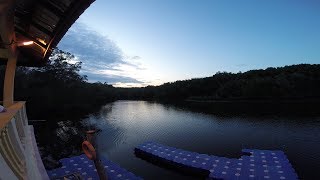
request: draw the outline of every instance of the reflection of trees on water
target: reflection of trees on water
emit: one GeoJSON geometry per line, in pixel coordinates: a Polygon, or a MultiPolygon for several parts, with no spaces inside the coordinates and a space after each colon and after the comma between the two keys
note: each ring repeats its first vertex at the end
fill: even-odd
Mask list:
{"type": "Polygon", "coordinates": [[[98,138],[99,149],[103,151],[108,150],[116,145],[119,140],[122,139],[123,134],[121,130],[112,124],[113,119],[107,115],[112,111],[112,103],[109,104],[104,106],[101,109],[101,110],[89,115],[87,118],[80,120],[66,120],[57,122],[53,121],[48,121],[45,123],[34,124],[36,136],[37,140],[39,144],[39,150],[41,154],[44,164],[47,169],[55,168],[59,166],[58,160],[68,157],[78,155],[82,153],[81,146],[82,141],[85,137],[85,131],[94,129],[97,130],[97,136],[105,138],[98,138]]]}
{"type": "Polygon", "coordinates": [[[53,125],[51,123],[41,124],[35,124],[36,131],[35,131],[38,143],[39,143],[39,148],[44,164],[47,169],[55,168],[60,165],[56,162],[60,159],[71,156],[81,154],[81,143],[84,138],[83,128],[80,123],[68,120],[65,121],[60,121],[53,125]]]}

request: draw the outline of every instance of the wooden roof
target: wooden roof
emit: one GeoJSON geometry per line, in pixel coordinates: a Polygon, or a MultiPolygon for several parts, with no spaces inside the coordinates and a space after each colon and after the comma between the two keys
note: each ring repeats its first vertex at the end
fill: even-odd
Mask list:
{"type": "Polygon", "coordinates": [[[23,66],[41,66],[45,64],[53,50],[71,26],[78,18],[90,5],[95,0],[16,0],[16,1],[11,12],[14,16],[15,43],[27,41],[33,41],[34,43],[28,46],[18,46],[18,65],[23,66]]]}

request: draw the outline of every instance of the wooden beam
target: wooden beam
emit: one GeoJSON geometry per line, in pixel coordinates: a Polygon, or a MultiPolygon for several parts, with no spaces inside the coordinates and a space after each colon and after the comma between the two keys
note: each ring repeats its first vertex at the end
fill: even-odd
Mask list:
{"type": "Polygon", "coordinates": [[[3,106],[8,107],[14,103],[14,81],[17,59],[17,52],[16,43],[11,43],[16,41],[14,29],[14,1],[12,0],[8,0],[6,4],[1,8],[5,11],[0,13],[0,33],[3,44],[4,43],[8,53],[7,58],[8,59],[6,68],[4,84],[3,97],[3,106]]]}
{"type": "Polygon", "coordinates": [[[15,16],[21,18],[24,22],[25,23],[29,25],[29,26],[31,25],[37,28],[37,29],[50,36],[52,33],[51,31],[42,26],[36,22],[35,22],[31,19],[33,18],[27,19],[24,18],[25,15],[17,11],[15,14],[15,16]]]}
{"type": "Polygon", "coordinates": [[[60,18],[64,16],[64,12],[62,11],[58,8],[48,1],[39,1],[39,5],[40,3],[43,7],[44,8],[48,9],[48,10],[60,18]]]}
{"type": "Polygon", "coordinates": [[[4,84],[3,97],[3,103],[4,107],[8,107],[14,104],[14,82],[17,59],[17,55],[16,57],[10,57],[7,62],[5,76],[4,84]]]}
{"type": "Polygon", "coordinates": [[[11,43],[13,42],[17,39],[15,38],[14,25],[14,16],[13,12],[8,11],[8,13],[6,14],[0,14],[0,33],[3,45],[4,44],[8,44],[4,46],[8,49],[9,53],[9,56],[16,56],[16,45],[15,43],[11,43]]]}
{"type": "Polygon", "coordinates": [[[91,0],[87,1],[75,1],[70,4],[68,8],[64,13],[64,17],[60,17],[60,19],[53,33],[53,35],[49,44],[48,45],[46,52],[45,50],[44,59],[45,59],[49,58],[50,54],[51,54],[50,49],[56,47],[59,42],[71,26],[79,17],[90,5],[91,3],[95,1],[96,0],[91,0]]]}
{"type": "Polygon", "coordinates": [[[22,35],[28,39],[34,42],[40,46],[44,49],[48,48],[46,47],[48,46],[44,44],[33,37],[32,37],[24,31],[20,29],[16,29],[16,32],[22,35]]]}
{"type": "Polygon", "coordinates": [[[8,12],[10,8],[11,8],[13,3],[14,3],[14,0],[3,0],[5,1],[0,1],[0,14],[3,15],[1,14],[6,14],[6,12],[8,12]]]}
{"type": "Polygon", "coordinates": [[[0,49],[0,59],[4,58],[2,59],[8,59],[9,57],[9,53],[7,49],[0,49]]]}

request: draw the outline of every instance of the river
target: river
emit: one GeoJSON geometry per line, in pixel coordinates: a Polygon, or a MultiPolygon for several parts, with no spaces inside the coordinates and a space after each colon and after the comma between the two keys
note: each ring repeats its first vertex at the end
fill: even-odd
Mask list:
{"type": "Polygon", "coordinates": [[[100,153],[130,171],[146,179],[192,179],[192,177],[149,163],[139,158],[134,155],[134,147],[146,141],[154,141],[174,147],[196,152],[221,156],[232,157],[239,157],[242,148],[268,149],[276,149],[284,151],[301,179],[320,179],[320,175],[317,171],[320,167],[320,117],[285,117],[271,116],[265,117],[225,116],[221,116],[190,111],[174,106],[152,102],[142,101],[118,101],[103,106],[99,112],[91,115],[83,121],[87,125],[92,125],[101,130],[98,134],[97,139],[100,153]]]}

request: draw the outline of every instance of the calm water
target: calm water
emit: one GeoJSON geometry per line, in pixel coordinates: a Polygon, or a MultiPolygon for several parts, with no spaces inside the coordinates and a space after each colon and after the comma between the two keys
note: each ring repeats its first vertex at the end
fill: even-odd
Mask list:
{"type": "Polygon", "coordinates": [[[221,117],[193,112],[175,107],[152,102],[140,101],[118,101],[104,106],[98,114],[92,115],[84,121],[88,124],[94,125],[101,130],[97,138],[99,149],[102,155],[107,157],[132,172],[146,179],[193,179],[191,177],[151,164],[134,156],[134,150],[135,146],[146,141],[154,141],[171,146],[201,153],[232,157],[239,157],[242,148],[273,149],[279,149],[285,151],[290,161],[293,165],[301,179],[320,179],[320,174],[316,171],[320,169],[320,117],[308,118],[288,118],[270,117],[266,118],[232,117],[221,117]]]}

